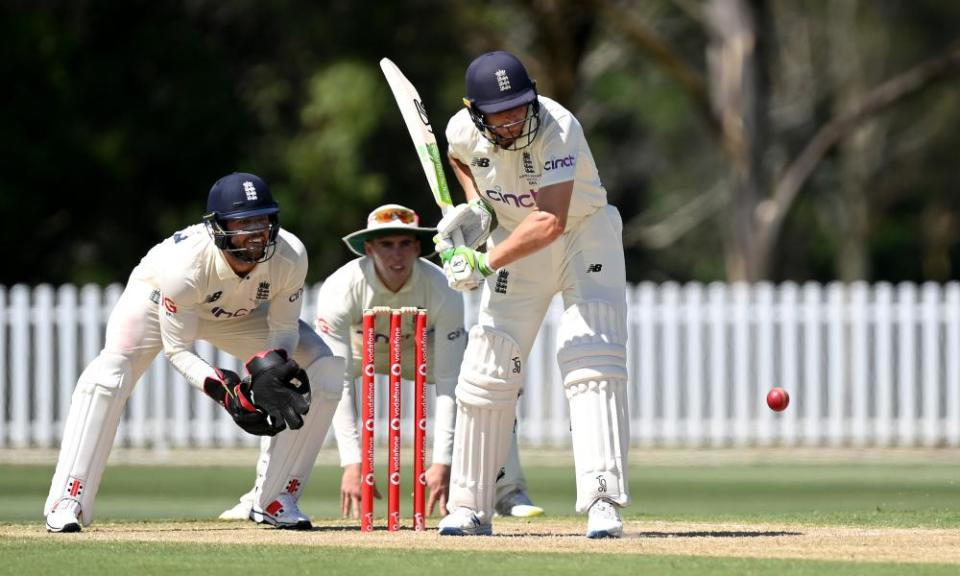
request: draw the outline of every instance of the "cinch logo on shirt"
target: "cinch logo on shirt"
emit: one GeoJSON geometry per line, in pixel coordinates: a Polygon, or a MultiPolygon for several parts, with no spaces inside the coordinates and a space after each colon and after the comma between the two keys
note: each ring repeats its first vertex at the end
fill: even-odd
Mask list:
{"type": "Polygon", "coordinates": [[[535,206],[537,193],[532,190],[527,194],[518,195],[514,194],[505,194],[497,190],[488,190],[485,191],[486,196],[492,201],[516,206],[517,207],[531,208],[535,206]]]}
{"type": "Polygon", "coordinates": [[[235,311],[230,311],[226,310],[221,307],[214,307],[210,312],[214,317],[219,318],[225,316],[229,318],[240,317],[250,314],[251,310],[246,308],[240,308],[235,311]]]}
{"type": "Polygon", "coordinates": [[[575,158],[572,154],[568,156],[560,159],[554,158],[545,162],[544,165],[544,170],[551,170],[563,167],[571,167],[575,165],[575,158]]]}

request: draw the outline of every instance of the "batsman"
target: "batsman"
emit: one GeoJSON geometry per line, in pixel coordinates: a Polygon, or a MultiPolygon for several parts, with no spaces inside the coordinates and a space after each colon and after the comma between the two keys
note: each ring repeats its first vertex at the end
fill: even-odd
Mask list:
{"type": "Polygon", "coordinates": [[[297,456],[323,440],[342,392],[343,357],[335,356],[313,328],[299,320],[308,255],[299,239],[279,226],[279,208],[264,180],[250,173],[232,173],[218,180],[209,191],[204,221],[179,231],[150,250],[134,270],[108,321],[104,349],[82,372],[74,392],[65,425],[59,458],[44,510],[48,532],[77,532],[92,522],[96,495],[124,408],[136,382],[161,350],[187,381],[217,401],[246,432],[263,437],[251,518],[279,527],[308,528],[311,522],[297,510],[296,497],[310,476],[313,461],[302,467],[297,456]],[[235,356],[246,359],[247,378],[209,364],[193,352],[194,342],[202,339],[235,356]]]}
{"type": "MultiPolygon", "coordinates": [[[[364,310],[379,306],[394,308],[415,307],[428,309],[427,344],[427,381],[435,385],[432,463],[426,472],[428,516],[438,506],[442,515],[446,515],[455,415],[454,388],[465,348],[464,309],[462,296],[449,288],[441,269],[426,259],[430,254],[422,254],[422,246],[431,246],[436,229],[421,227],[418,213],[399,204],[385,204],[370,212],[365,227],[342,238],[349,250],[358,256],[344,265],[327,278],[320,291],[316,328],[335,354],[345,358],[344,395],[334,416],[334,427],[342,469],[341,492],[341,511],[343,516],[359,517],[361,492],[361,450],[356,403],[355,384],[360,375],[362,352],[362,318],[364,310]]],[[[517,454],[515,434],[509,462],[497,485],[496,509],[500,515],[530,517],[542,514],[543,510],[530,501],[517,454]]],[[[403,318],[401,352],[404,360],[402,378],[414,380],[414,329],[412,319],[403,318]]],[[[382,317],[376,324],[375,365],[378,373],[388,374],[388,318],[382,317]]],[[[241,497],[239,503],[219,516],[226,520],[240,520],[249,518],[255,494],[252,490],[241,497]]],[[[300,454],[305,466],[313,464],[320,445],[314,445],[314,451],[300,454]]]]}
{"type": "Polygon", "coordinates": [[[621,537],[623,529],[619,509],[628,504],[627,455],[629,444],[626,386],[626,285],[621,216],[609,203],[581,125],[571,113],[555,101],[539,95],[523,64],[510,53],[499,51],[481,55],[467,67],[465,107],[452,117],[446,129],[449,162],[469,201],[450,210],[438,224],[438,247],[449,286],[462,291],[483,287],[478,325],[471,329],[456,389],[457,411],[449,506],[451,513],[439,522],[440,535],[491,535],[496,476],[507,459],[517,397],[524,375],[524,365],[552,297],[559,293],[565,306],[557,332],[557,359],[569,407],[576,478],[576,511],[587,513],[587,538],[621,537]],[[476,250],[485,243],[486,253],[476,250]]]}

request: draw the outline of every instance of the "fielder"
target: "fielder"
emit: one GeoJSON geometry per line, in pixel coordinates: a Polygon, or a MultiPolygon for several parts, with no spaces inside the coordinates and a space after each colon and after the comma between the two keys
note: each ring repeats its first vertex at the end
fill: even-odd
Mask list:
{"type": "MultiPolygon", "coordinates": [[[[360,375],[362,351],[362,311],[379,305],[397,308],[416,306],[428,309],[427,346],[428,368],[427,381],[436,385],[432,463],[426,473],[428,491],[427,513],[431,515],[438,503],[441,515],[446,515],[455,415],[454,389],[466,342],[462,296],[448,287],[444,274],[438,267],[421,256],[423,245],[431,245],[436,229],[419,227],[419,217],[413,210],[396,204],[386,204],[369,213],[367,227],[342,238],[349,249],[360,257],[350,261],[328,277],[321,288],[316,328],[335,354],[347,359],[344,381],[344,395],[334,416],[334,427],[343,474],[341,485],[341,511],[343,516],[359,517],[361,488],[361,450],[355,394],[355,384],[360,375]]],[[[529,517],[543,514],[543,509],[533,505],[526,493],[526,485],[517,454],[514,434],[509,462],[497,485],[496,509],[501,515],[529,517]]],[[[414,333],[412,317],[404,317],[401,352],[404,359],[402,378],[414,380],[414,333]]],[[[385,315],[377,319],[376,368],[379,374],[388,374],[388,319],[385,315]]],[[[246,519],[252,503],[252,492],[242,496],[237,505],[221,514],[220,519],[246,519]]],[[[315,454],[304,454],[304,458],[316,458],[315,454]]]]}
{"type": "Polygon", "coordinates": [[[456,390],[457,414],[448,516],[439,523],[440,535],[491,534],[495,477],[507,459],[518,391],[522,384],[523,366],[551,299],[559,292],[565,308],[558,330],[558,363],[569,405],[577,487],[576,511],[588,513],[587,538],[618,537],[623,533],[619,508],[628,505],[627,454],[629,443],[626,388],[626,288],[621,219],[617,209],[609,205],[582,128],[571,113],[554,101],[539,95],[522,62],[507,52],[490,52],[475,59],[467,69],[465,107],[450,119],[446,132],[450,164],[470,203],[454,207],[439,223],[437,245],[450,286],[461,291],[483,286],[479,323],[471,331],[456,390]],[[452,243],[457,232],[463,236],[463,246],[452,243]],[[475,251],[486,240],[486,253],[475,251]]]}
{"type": "Polygon", "coordinates": [[[258,521],[280,527],[307,528],[312,524],[296,507],[296,498],[313,469],[296,457],[303,452],[312,453],[327,431],[342,392],[343,358],[334,356],[318,334],[299,319],[308,257],[299,239],[279,226],[279,208],[265,182],[253,174],[233,173],[218,180],[210,190],[203,223],[183,229],[150,250],[133,272],[108,321],[104,350],[83,370],[72,398],[57,466],[45,507],[46,525],[49,532],[76,532],[93,521],[95,498],[124,407],[137,381],[160,350],[189,383],[219,401],[244,430],[263,437],[252,516],[258,521]],[[200,338],[239,358],[251,358],[246,365],[251,377],[243,380],[230,370],[212,367],[192,351],[193,343],[200,338]]]}

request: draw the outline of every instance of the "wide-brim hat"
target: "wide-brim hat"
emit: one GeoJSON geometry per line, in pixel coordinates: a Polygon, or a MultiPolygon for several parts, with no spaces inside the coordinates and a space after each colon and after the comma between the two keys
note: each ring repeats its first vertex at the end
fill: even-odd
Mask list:
{"type": "Polygon", "coordinates": [[[374,209],[368,216],[366,228],[356,231],[342,238],[345,243],[352,252],[360,256],[366,256],[364,242],[377,237],[398,234],[412,234],[421,242],[421,257],[428,258],[436,252],[430,249],[433,245],[433,238],[436,234],[436,228],[419,227],[419,217],[416,212],[411,209],[398,204],[387,204],[374,209]]]}

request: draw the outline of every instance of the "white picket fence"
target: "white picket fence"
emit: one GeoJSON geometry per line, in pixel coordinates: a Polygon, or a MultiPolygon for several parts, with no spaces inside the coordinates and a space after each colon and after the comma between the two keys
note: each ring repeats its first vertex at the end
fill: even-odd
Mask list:
{"type": "MultiPolygon", "coordinates": [[[[960,436],[960,284],[813,284],[643,284],[628,288],[628,304],[631,437],[636,446],[687,446],[846,445],[855,446],[959,446],[960,436]],[[792,401],[786,412],[774,413],[765,406],[765,392],[774,385],[788,389],[792,401]]],[[[0,448],[57,447],[74,384],[81,370],[101,349],[105,322],[122,286],[0,287],[0,448]]],[[[170,447],[255,446],[257,440],[239,430],[224,411],[184,382],[161,354],[138,384],[130,400],[117,440],[120,445],[161,449],[170,447]]],[[[519,406],[521,442],[531,446],[564,446],[570,444],[567,406],[555,360],[555,333],[562,306],[557,299],[552,306],[526,366],[525,390],[519,406]]],[[[214,364],[238,368],[238,361],[201,342],[197,351],[214,364]]],[[[304,319],[311,319],[318,293],[315,285],[305,300],[304,319]]],[[[467,299],[467,324],[472,324],[479,298],[473,293],[467,299]]],[[[404,431],[411,430],[409,393],[404,401],[404,431]]],[[[378,398],[378,418],[385,414],[385,397],[378,398]]],[[[386,424],[380,421],[377,434],[386,434],[386,424]]]]}

